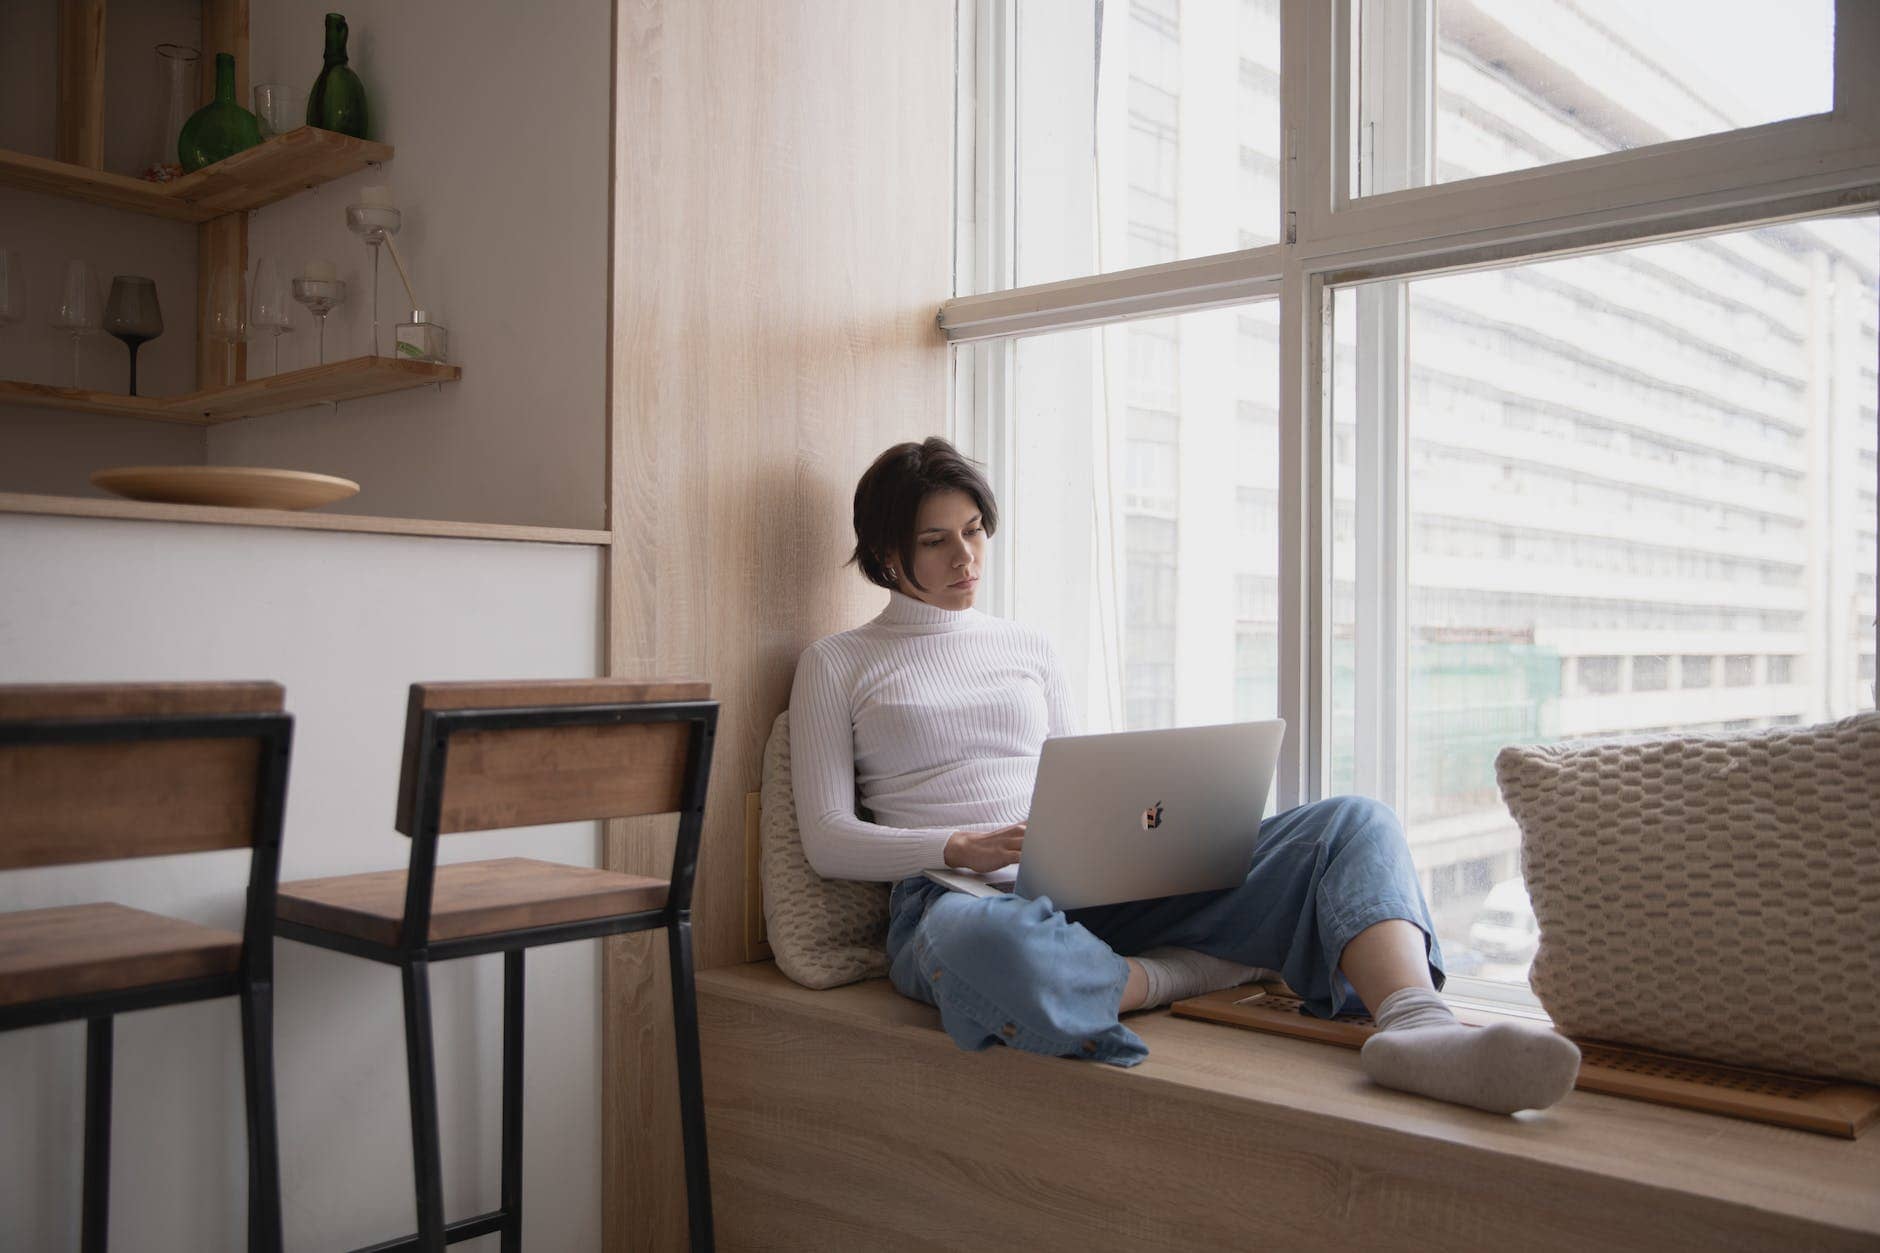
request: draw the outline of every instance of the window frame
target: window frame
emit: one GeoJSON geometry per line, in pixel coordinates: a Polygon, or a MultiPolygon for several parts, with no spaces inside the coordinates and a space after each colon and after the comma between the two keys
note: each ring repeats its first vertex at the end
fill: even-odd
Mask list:
{"type": "MultiPolygon", "coordinates": [[[[1013,286],[1014,37],[1017,0],[958,0],[963,118],[970,118],[975,151],[959,156],[959,203],[974,214],[959,236],[958,294],[940,305],[936,323],[954,351],[950,432],[964,450],[988,464],[998,493],[1012,489],[1012,346],[1018,337],[1269,300],[1278,303],[1279,711],[1289,726],[1273,791],[1281,809],[1324,796],[1332,761],[1330,388],[1331,294],[1337,289],[1591,252],[1880,206],[1880,78],[1858,63],[1860,50],[1880,48],[1880,3],[1836,0],[1835,92],[1832,112],[1523,170],[1353,198],[1351,191],[1356,0],[1281,0],[1280,244],[1022,287],[1013,286]]],[[[1359,790],[1402,804],[1406,776],[1405,541],[1401,358],[1382,350],[1360,361],[1360,388],[1386,420],[1359,424],[1359,476],[1382,504],[1357,520],[1366,548],[1399,560],[1370,560],[1358,573],[1359,612],[1390,626],[1387,645],[1358,662],[1374,742],[1359,790]]],[[[1457,978],[1451,990],[1504,1005],[1534,1005],[1525,988],[1457,978]]],[[[1012,604],[1010,534],[996,536],[989,607],[1012,604]]],[[[1427,0],[1392,0],[1419,7],[1389,37],[1428,41],[1427,0]]],[[[1401,283],[1394,321],[1388,299],[1368,314],[1373,329],[1402,328],[1401,283]]],[[[1411,145],[1427,119],[1412,119],[1395,141],[1411,145]]],[[[1667,685],[1679,683],[1681,665],[1667,660],[1667,685]]]]}

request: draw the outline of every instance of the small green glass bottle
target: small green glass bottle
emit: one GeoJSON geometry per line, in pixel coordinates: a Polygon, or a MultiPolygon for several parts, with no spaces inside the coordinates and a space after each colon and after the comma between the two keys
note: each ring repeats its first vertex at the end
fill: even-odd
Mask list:
{"type": "Polygon", "coordinates": [[[184,172],[192,172],[261,143],[257,118],[235,101],[235,62],[232,54],[220,53],[216,57],[215,99],[189,117],[183,126],[178,139],[178,157],[184,172]]]}
{"type": "Polygon", "coordinates": [[[307,125],[363,139],[367,133],[368,113],[366,93],[359,76],[349,67],[347,50],[348,28],[345,16],[329,12],[325,19],[325,44],[324,63],[309,95],[306,117],[307,125]]]}

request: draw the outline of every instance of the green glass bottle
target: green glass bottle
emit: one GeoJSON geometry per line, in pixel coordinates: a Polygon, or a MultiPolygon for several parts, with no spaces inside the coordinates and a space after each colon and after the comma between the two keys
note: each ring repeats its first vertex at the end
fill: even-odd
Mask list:
{"type": "Polygon", "coordinates": [[[367,133],[368,113],[366,93],[359,76],[349,67],[347,50],[348,28],[345,16],[329,12],[325,19],[325,43],[324,64],[309,95],[306,119],[307,125],[363,139],[367,133]]]}
{"type": "Polygon", "coordinates": [[[235,62],[232,54],[220,53],[216,56],[216,87],[214,99],[189,117],[183,126],[178,139],[178,157],[184,172],[192,172],[261,143],[258,121],[253,114],[235,101],[235,62]]]}

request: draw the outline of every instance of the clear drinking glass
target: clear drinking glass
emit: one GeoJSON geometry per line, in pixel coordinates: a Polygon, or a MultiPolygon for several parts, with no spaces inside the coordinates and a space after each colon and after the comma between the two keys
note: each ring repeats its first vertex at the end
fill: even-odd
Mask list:
{"type": "Polygon", "coordinates": [[[282,83],[255,84],[252,91],[255,113],[264,140],[294,129],[303,124],[302,119],[305,109],[305,97],[282,83]]]}
{"type": "Polygon", "coordinates": [[[49,321],[52,328],[68,333],[72,340],[72,365],[70,386],[76,389],[80,386],[79,356],[83,336],[99,330],[101,315],[97,273],[88,261],[74,260],[67,263],[59,304],[55,306],[49,321]]]}
{"type": "Polygon", "coordinates": [[[129,395],[137,396],[137,353],[142,343],[160,336],[164,328],[154,280],[145,276],[114,276],[103,321],[104,330],[127,345],[130,354],[129,395]]]}
{"type": "Polygon", "coordinates": [[[252,282],[249,324],[257,333],[266,332],[273,339],[274,357],[272,374],[280,373],[279,358],[280,336],[292,331],[289,315],[289,291],[279,266],[272,257],[264,257],[257,261],[252,282]]]}
{"type": "Polygon", "coordinates": [[[226,378],[229,383],[237,382],[235,350],[247,334],[247,305],[244,276],[240,270],[229,266],[219,266],[213,274],[209,296],[204,309],[204,333],[210,338],[223,342],[226,346],[228,368],[226,378]]]}
{"type": "Polygon", "coordinates": [[[25,318],[25,277],[21,254],[15,249],[0,250],[0,326],[17,324],[25,318]]]}

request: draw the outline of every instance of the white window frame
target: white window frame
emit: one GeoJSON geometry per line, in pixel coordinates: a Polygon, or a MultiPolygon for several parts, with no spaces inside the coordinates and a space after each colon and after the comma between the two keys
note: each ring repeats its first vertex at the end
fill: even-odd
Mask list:
{"type": "MultiPolygon", "coordinates": [[[[1002,471],[994,489],[1009,489],[1010,342],[1015,337],[1274,298],[1280,305],[1280,712],[1290,725],[1275,791],[1282,808],[1324,796],[1330,756],[1330,486],[1325,414],[1331,289],[1656,241],[1880,205],[1880,78],[1864,63],[1880,45],[1880,3],[1837,0],[1834,105],[1824,114],[1502,174],[1360,197],[1351,195],[1355,0],[1283,0],[1281,102],[1283,244],[1044,284],[1012,288],[1013,40],[1017,0],[959,0],[962,82],[979,84],[972,119],[977,159],[962,161],[961,206],[974,205],[973,229],[961,235],[960,294],[941,305],[937,322],[956,352],[956,396],[972,395],[972,407],[956,404],[953,434],[968,451],[1002,471]]],[[[1360,474],[1382,504],[1362,518],[1373,553],[1402,552],[1401,360],[1382,350],[1360,364],[1360,400],[1384,416],[1360,451],[1360,474]]],[[[1365,754],[1375,765],[1360,783],[1365,792],[1402,801],[1404,700],[1401,630],[1393,652],[1375,650],[1359,661],[1362,700],[1381,739],[1365,754]]],[[[1358,571],[1363,612],[1394,626],[1402,613],[1403,563],[1379,560],[1358,571]]],[[[1402,324],[1381,291],[1366,314],[1374,328],[1402,324]]],[[[1409,40],[1429,38],[1427,19],[1412,18],[1399,32],[1409,40]]],[[[1393,142],[1413,145],[1421,123],[1411,120],[1393,142]]],[[[1011,602],[995,584],[989,599],[995,608],[1011,602]]]]}

